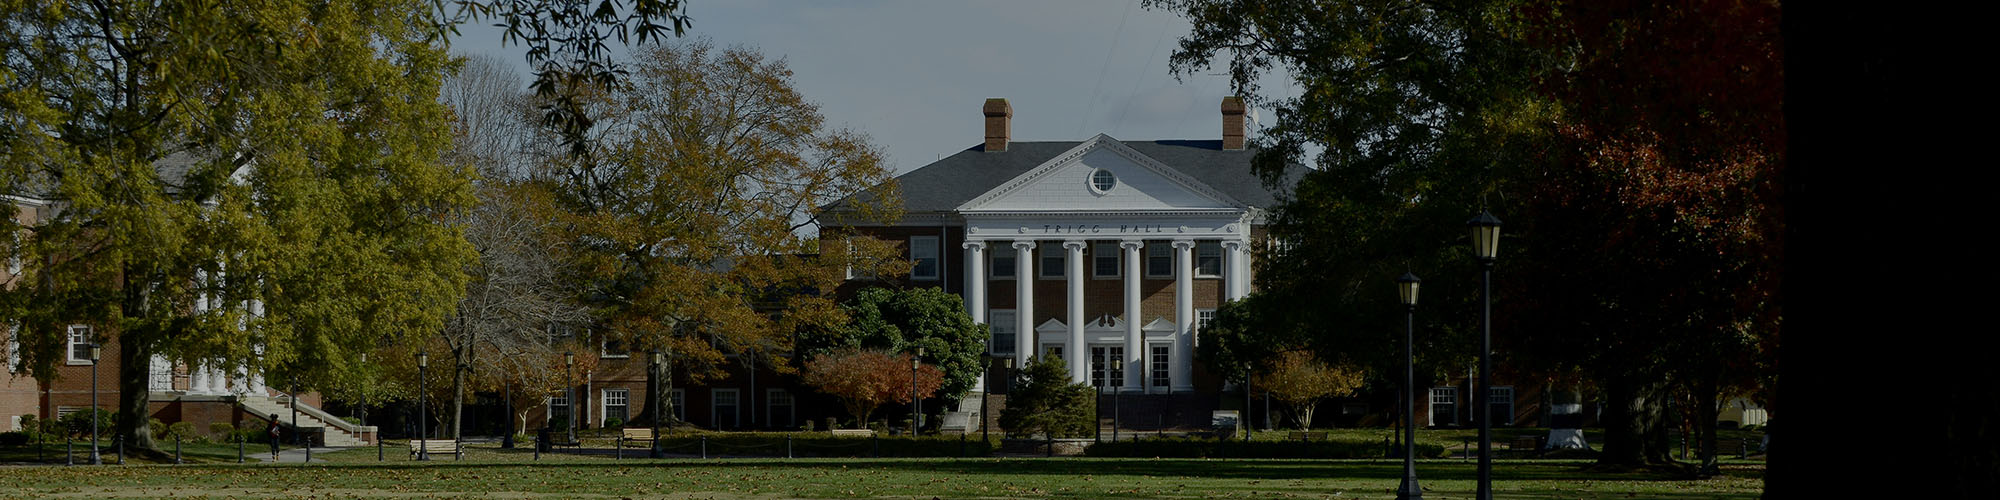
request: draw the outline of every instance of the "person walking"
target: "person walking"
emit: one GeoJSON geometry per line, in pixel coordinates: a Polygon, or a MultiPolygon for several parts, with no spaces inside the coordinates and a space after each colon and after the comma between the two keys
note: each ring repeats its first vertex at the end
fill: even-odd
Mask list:
{"type": "Polygon", "coordinates": [[[279,415],[271,414],[269,420],[269,426],[267,430],[273,462],[278,460],[280,448],[280,436],[279,415]]]}

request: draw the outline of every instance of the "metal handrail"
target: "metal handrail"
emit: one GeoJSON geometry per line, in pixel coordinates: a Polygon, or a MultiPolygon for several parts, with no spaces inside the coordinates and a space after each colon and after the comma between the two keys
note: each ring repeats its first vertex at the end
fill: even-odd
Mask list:
{"type": "Polygon", "coordinates": [[[357,435],[361,434],[360,425],[350,423],[340,418],[327,413],[317,407],[309,406],[300,406],[296,404],[296,396],[280,390],[266,388],[272,392],[280,394],[273,399],[281,404],[312,416],[328,425],[338,428],[348,433],[357,435]]]}

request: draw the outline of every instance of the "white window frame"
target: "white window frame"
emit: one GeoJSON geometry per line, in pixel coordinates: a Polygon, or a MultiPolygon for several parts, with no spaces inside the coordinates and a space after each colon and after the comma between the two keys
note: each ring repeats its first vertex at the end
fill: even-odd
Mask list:
{"type": "Polygon", "coordinates": [[[766,390],[766,423],[775,428],[790,428],[797,423],[797,400],[793,395],[784,389],[773,389],[766,390]],[[774,409],[781,406],[787,409],[785,419],[779,420],[774,409]],[[785,400],[783,404],[779,404],[778,400],[781,396],[785,400]]]}
{"type": "Polygon", "coordinates": [[[1195,309],[1196,325],[1196,333],[1204,331],[1213,322],[1216,317],[1217,309],[1195,309]]]}
{"type": "Polygon", "coordinates": [[[1121,277],[1123,265],[1122,260],[1122,254],[1116,242],[1097,242],[1090,246],[1090,254],[1088,258],[1092,268],[1091,273],[1094,279],[1116,279],[1121,277]],[[1110,259],[1110,274],[1103,273],[1105,259],[1110,259]]]}
{"type": "Polygon", "coordinates": [[[1041,354],[1044,356],[1049,356],[1063,360],[1067,365],[1073,361],[1063,356],[1064,350],[1064,344],[1058,343],[1046,343],[1042,345],[1041,354]]]}
{"type": "Polygon", "coordinates": [[[1172,380],[1171,346],[1166,343],[1149,343],[1147,347],[1148,351],[1146,359],[1147,367],[1146,387],[1150,390],[1154,388],[1170,388],[1172,380]]]}
{"type": "Polygon", "coordinates": [[[554,408],[560,406],[565,408],[566,414],[566,419],[572,419],[574,411],[568,401],[568,395],[566,390],[558,390],[547,396],[545,400],[545,418],[544,422],[545,426],[553,422],[554,408]]]}
{"type": "Polygon", "coordinates": [[[719,419],[719,409],[724,406],[721,402],[723,393],[729,394],[732,400],[731,406],[735,408],[733,419],[728,428],[741,428],[743,408],[740,390],[735,388],[713,388],[711,392],[711,427],[718,429],[723,429],[722,423],[719,419]]]}
{"type": "Polygon", "coordinates": [[[1091,346],[1091,366],[1090,379],[1092,386],[1101,389],[1105,387],[1115,387],[1122,388],[1125,368],[1113,369],[1110,365],[1111,360],[1124,358],[1124,346],[1111,344],[1101,345],[1091,346]]]}
{"type": "Polygon", "coordinates": [[[991,250],[989,261],[989,278],[995,280],[1016,280],[1018,250],[1012,247],[1009,241],[996,241],[990,246],[991,250]]]}
{"type": "Polygon", "coordinates": [[[622,407],[624,416],[619,418],[627,423],[631,420],[630,405],[630,389],[618,388],[607,388],[601,390],[601,395],[599,402],[598,422],[600,427],[607,427],[609,416],[608,409],[612,407],[622,407]],[[620,403],[612,404],[616,392],[616,399],[620,403]]]}
{"type": "Polygon", "coordinates": [[[610,345],[614,342],[608,334],[600,338],[600,358],[605,359],[629,359],[631,351],[629,347],[619,352],[613,352],[610,345]]]}
{"type": "Polygon", "coordinates": [[[7,373],[18,373],[21,360],[20,355],[21,348],[19,340],[20,324],[10,325],[8,337],[6,344],[7,352],[7,373]]]}
{"type": "Polygon", "coordinates": [[[1499,414],[1505,418],[1499,419],[1494,419],[1491,425],[1500,426],[1511,426],[1515,424],[1514,386],[1490,386],[1489,391],[1486,414],[1490,419],[1494,408],[1505,406],[1505,411],[1499,414]]]}
{"type": "Polygon", "coordinates": [[[1016,309],[990,309],[988,313],[988,324],[992,330],[992,334],[989,338],[989,353],[996,355],[1011,355],[1016,354],[1019,333],[1014,331],[1017,327],[1016,309]],[[1001,333],[1003,329],[1010,333],[1005,342],[1001,342],[1001,333]]]}
{"type": "Polygon", "coordinates": [[[680,421],[686,421],[686,394],[685,389],[681,388],[670,389],[669,400],[671,407],[671,411],[674,415],[675,420],[680,421]]]}
{"type": "Polygon", "coordinates": [[[1144,278],[1167,279],[1173,278],[1173,250],[1169,244],[1164,242],[1146,242],[1145,247],[1145,263],[1144,278]],[[1164,272],[1155,273],[1154,263],[1157,259],[1164,262],[1164,272]]]}
{"type": "Polygon", "coordinates": [[[842,250],[844,252],[843,259],[845,261],[843,277],[843,281],[849,281],[854,280],[856,276],[854,267],[855,253],[853,246],[853,239],[850,235],[842,238],[843,245],[842,250]]]}
{"type": "Polygon", "coordinates": [[[92,328],[87,325],[69,325],[66,330],[66,341],[65,345],[66,361],[68,365],[88,365],[92,362],[88,357],[88,348],[92,334],[92,328]],[[77,350],[79,346],[85,347],[80,358],[77,350]]]}
{"type": "Polygon", "coordinates": [[[1427,407],[1427,414],[1430,426],[1449,425],[1457,425],[1459,421],[1458,409],[1460,408],[1458,400],[1458,387],[1439,386],[1431,388],[1427,395],[1429,403],[1427,407]],[[1438,418],[1440,405],[1449,405],[1450,410],[1443,413],[1450,417],[1449,421],[1443,422],[1438,418]]]}
{"type": "Polygon", "coordinates": [[[943,272],[939,236],[911,236],[909,240],[909,255],[913,265],[911,275],[911,280],[934,281],[939,280],[943,272]],[[931,262],[931,269],[929,274],[922,274],[923,262],[927,260],[931,262]]]}
{"type": "Polygon", "coordinates": [[[1193,253],[1195,278],[1221,278],[1225,270],[1225,264],[1223,250],[1219,241],[1197,241],[1193,253]],[[1209,262],[1213,264],[1213,272],[1209,272],[1203,262],[1209,262]]]}
{"type": "Polygon", "coordinates": [[[1061,280],[1066,279],[1067,257],[1067,250],[1060,245],[1037,245],[1036,276],[1042,280],[1061,280]],[[1051,260],[1055,261],[1056,265],[1049,265],[1051,260]]]}

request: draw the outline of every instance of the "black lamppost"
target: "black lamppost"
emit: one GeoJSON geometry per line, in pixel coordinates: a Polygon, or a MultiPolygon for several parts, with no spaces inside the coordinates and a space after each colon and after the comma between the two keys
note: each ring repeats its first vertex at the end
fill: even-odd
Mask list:
{"type": "Polygon", "coordinates": [[[659,429],[662,418],[658,395],[658,387],[660,372],[660,368],[663,363],[663,356],[661,352],[656,350],[649,350],[649,367],[650,373],[654,380],[653,390],[646,395],[652,409],[652,431],[653,441],[651,445],[651,458],[663,458],[663,451],[658,444],[659,429]]]}
{"type": "Polygon", "coordinates": [[[574,353],[567,350],[564,354],[565,365],[566,415],[565,414],[567,438],[566,443],[577,443],[575,435],[576,426],[577,402],[574,396],[575,390],[573,382],[573,369],[575,358],[574,353]]]}
{"type": "MultiPolygon", "coordinates": [[[[1008,396],[1011,400],[1014,396],[1013,393],[1017,377],[1016,364],[1018,357],[1010,357],[1004,359],[1004,363],[1008,376],[1007,388],[1009,392],[1008,396]]],[[[1009,432],[1011,432],[1011,429],[1003,429],[1003,434],[1009,432]]]]}
{"type": "MultiPolygon", "coordinates": [[[[427,448],[428,437],[426,409],[427,403],[427,378],[426,374],[428,362],[428,353],[420,351],[417,356],[419,372],[420,391],[418,429],[419,450],[418,461],[428,461],[427,448]]],[[[294,400],[294,408],[296,412],[296,405],[294,400]]]]}
{"type": "Polygon", "coordinates": [[[990,442],[989,422],[990,400],[990,394],[992,390],[992,357],[990,353],[981,354],[982,362],[982,371],[988,375],[984,377],[985,389],[982,393],[981,403],[979,416],[981,420],[982,442],[990,442]]]}
{"type": "MultiPolygon", "coordinates": [[[[364,388],[362,394],[362,400],[356,409],[357,413],[357,419],[360,426],[366,426],[368,401],[366,388],[364,388]]],[[[358,357],[358,361],[363,365],[364,371],[368,356],[366,352],[361,352],[358,357]]],[[[379,440],[379,432],[375,439],[379,440]]],[[[364,385],[367,381],[364,376],[364,385]]]]}
{"type": "Polygon", "coordinates": [[[92,403],[91,408],[92,424],[90,460],[91,465],[102,465],[98,444],[99,432],[98,387],[98,371],[97,366],[101,356],[101,346],[95,343],[91,343],[89,352],[92,369],[92,403]]]}
{"type": "Polygon", "coordinates": [[[910,432],[912,436],[918,435],[918,430],[921,426],[921,401],[917,384],[917,372],[923,355],[925,351],[923,347],[917,347],[914,355],[912,359],[911,371],[912,391],[912,410],[911,427],[910,432]]]}
{"type": "Polygon", "coordinates": [[[1479,215],[1468,221],[1475,254],[1481,266],[1482,278],[1481,299],[1482,303],[1480,365],[1475,404],[1478,408],[1476,415],[1479,425],[1480,452],[1476,498],[1482,500],[1491,500],[1490,409],[1491,335],[1491,278],[1497,252],[1501,221],[1483,210],[1479,215]]]}
{"type": "Polygon", "coordinates": [[[1110,360],[1110,365],[1111,371],[1117,375],[1112,382],[1113,384],[1112,397],[1114,405],[1113,417],[1111,421],[1111,425],[1113,432],[1113,442],[1117,441],[1119,437],[1119,432],[1118,419],[1120,411],[1119,405],[1122,388],[1123,373],[1122,357],[1110,360]]]}
{"type": "Polygon", "coordinates": [[[1420,279],[1412,273],[1407,272],[1396,280],[1401,302],[1406,307],[1406,333],[1404,345],[1405,367],[1400,402],[1403,415],[1405,436],[1402,440],[1403,476],[1397,492],[1397,500],[1420,500],[1422,496],[1420,485],[1414,471],[1413,456],[1414,427],[1413,404],[1413,346],[1414,312],[1417,302],[1420,279]]]}

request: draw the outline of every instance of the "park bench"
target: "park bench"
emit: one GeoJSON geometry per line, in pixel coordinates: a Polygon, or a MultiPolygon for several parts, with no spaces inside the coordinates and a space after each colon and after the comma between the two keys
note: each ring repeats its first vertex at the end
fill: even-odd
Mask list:
{"type": "Polygon", "coordinates": [[[1751,454],[1763,452],[1760,441],[1747,439],[1716,439],[1716,453],[1718,457],[1735,456],[1741,458],[1746,458],[1751,454]]]}
{"type": "Polygon", "coordinates": [[[450,439],[414,439],[409,441],[410,445],[410,456],[415,457],[421,453],[427,455],[449,454],[453,455],[455,460],[462,459],[462,450],[458,441],[450,439]]]}
{"type": "Polygon", "coordinates": [[[655,439],[655,434],[653,429],[649,428],[623,428],[621,434],[618,445],[621,449],[628,443],[632,443],[639,444],[643,446],[651,446],[651,442],[655,439]]]}
{"type": "Polygon", "coordinates": [[[1293,431],[1288,434],[1288,440],[1293,441],[1326,441],[1328,433],[1324,431],[1293,431]]]}
{"type": "Polygon", "coordinates": [[[870,437],[876,435],[872,429],[830,429],[831,436],[838,437],[870,437]]]}

